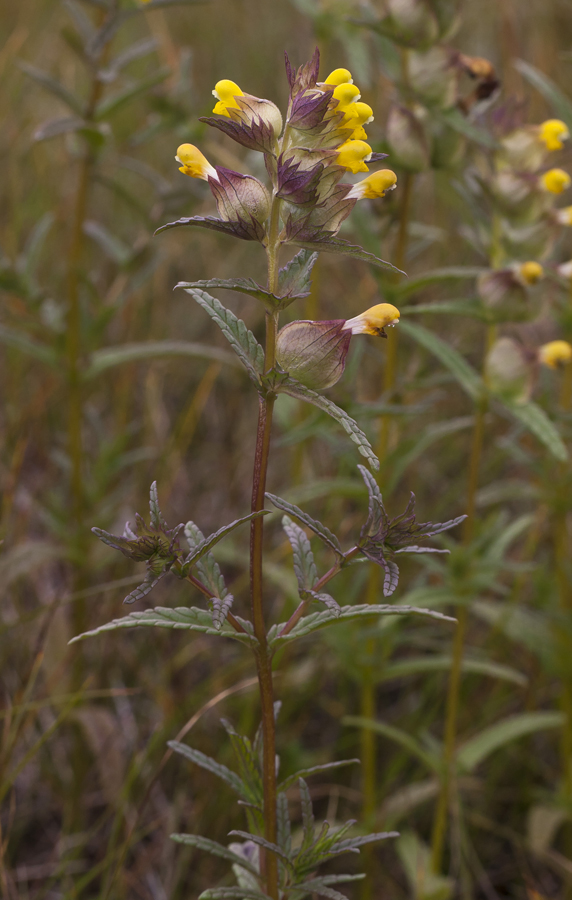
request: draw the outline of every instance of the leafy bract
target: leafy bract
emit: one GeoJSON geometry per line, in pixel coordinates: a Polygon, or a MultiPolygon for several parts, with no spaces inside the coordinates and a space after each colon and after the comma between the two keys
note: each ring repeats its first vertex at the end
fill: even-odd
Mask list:
{"type": "Polygon", "coordinates": [[[255,240],[261,242],[264,240],[264,232],[262,226],[252,216],[250,222],[240,219],[236,221],[229,221],[210,216],[206,217],[195,216],[193,217],[184,217],[173,222],[167,223],[156,230],[155,234],[177,227],[188,226],[200,227],[245,240],[255,240]]]}
{"type": "Polygon", "coordinates": [[[302,249],[283,267],[278,272],[278,292],[281,298],[304,298],[309,295],[311,288],[311,272],[318,258],[318,254],[307,249],[302,249]]]}
{"type": "Polygon", "coordinates": [[[374,254],[367,251],[358,245],[354,245],[344,240],[334,237],[330,237],[314,241],[299,241],[293,240],[291,243],[309,251],[318,252],[324,252],[347,255],[351,257],[397,273],[405,275],[405,273],[390,263],[381,259],[374,254]]]}
{"type": "Polygon", "coordinates": [[[353,419],[343,410],[334,403],[320,394],[292,379],[288,378],[279,388],[279,392],[286,393],[294,398],[304,400],[316,406],[327,413],[339,423],[357,446],[359,451],[367,460],[373,469],[379,469],[379,461],[373,450],[369,441],[364,433],[353,419]]]}

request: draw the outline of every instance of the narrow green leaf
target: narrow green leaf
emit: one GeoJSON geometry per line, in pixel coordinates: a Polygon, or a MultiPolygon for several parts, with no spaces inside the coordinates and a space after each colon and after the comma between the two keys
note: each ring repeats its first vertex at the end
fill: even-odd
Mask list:
{"type": "Polygon", "coordinates": [[[264,350],[242,320],[238,318],[215,298],[204,291],[196,289],[185,289],[209,315],[218,326],[245,367],[256,386],[260,386],[260,376],[264,370],[264,350]]]}
{"type": "Polygon", "coordinates": [[[225,626],[219,631],[213,625],[211,616],[208,611],[192,607],[164,608],[160,606],[142,611],[135,611],[126,616],[112,621],[75,637],[69,643],[73,643],[91,636],[124,628],[130,628],[142,626],[189,630],[197,631],[213,635],[224,635],[249,644],[256,643],[251,635],[237,632],[230,626],[225,626]]]}
{"type": "Polygon", "coordinates": [[[253,842],[275,854],[277,856],[289,867],[291,867],[291,862],[289,858],[278,845],[273,843],[258,835],[253,834],[240,830],[233,830],[229,832],[229,836],[237,836],[253,842]]]}
{"type": "Polygon", "coordinates": [[[94,240],[104,253],[114,262],[120,267],[126,266],[132,258],[133,254],[133,250],[101,224],[91,220],[84,222],[83,229],[84,233],[94,240]]]}
{"type": "Polygon", "coordinates": [[[390,263],[381,259],[374,254],[367,251],[358,245],[354,245],[344,240],[332,238],[327,240],[313,242],[293,241],[291,243],[297,246],[313,252],[326,252],[351,256],[351,257],[403,275],[407,274],[390,263]]]}
{"type": "Polygon", "coordinates": [[[401,308],[401,316],[411,316],[423,314],[434,314],[457,315],[473,318],[479,321],[487,321],[487,316],[485,311],[481,302],[477,300],[454,300],[422,304],[416,304],[401,308]]]}
{"type": "MultiPolygon", "coordinates": [[[[256,890],[245,887],[222,887],[209,889],[203,892],[199,896],[198,900],[268,900],[268,895],[256,890]]],[[[156,0],[148,6],[159,5],[173,5],[169,3],[160,3],[159,0],[156,0]]],[[[182,0],[177,1],[182,3],[182,0]]]]}
{"type": "Polygon", "coordinates": [[[316,774],[328,771],[352,764],[359,764],[361,760],[357,759],[342,760],[314,766],[297,771],[280,783],[278,787],[278,791],[286,791],[291,787],[298,782],[300,778],[306,779],[306,778],[316,774]]]}
{"type": "Polygon", "coordinates": [[[233,279],[221,279],[213,278],[213,279],[191,282],[179,282],[174,288],[222,289],[229,290],[248,295],[260,300],[267,306],[272,309],[276,309],[279,302],[279,298],[259,285],[254,279],[235,278],[233,279]]]}
{"type": "Polygon", "coordinates": [[[275,647],[279,646],[283,643],[306,635],[338,622],[383,615],[419,615],[455,623],[455,619],[432,610],[400,605],[361,604],[361,605],[341,607],[340,615],[336,616],[331,610],[327,610],[311,614],[302,618],[289,634],[280,638],[279,634],[285,623],[274,626],[270,629],[268,637],[269,645],[275,647]]]}
{"type": "Polygon", "coordinates": [[[228,720],[221,718],[221,723],[229,735],[234,753],[238,763],[239,773],[244,782],[248,787],[251,795],[250,802],[258,808],[262,809],[263,799],[263,787],[259,761],[253,749],[251,742],[247,736],[239,734],[228,720]]]}
{"type": "Polygon", "coordinates": [[[249,794],[245,784],[239,776],[234,772],[207,755],[185,744],[175,741],[168,741],[168,747],[183,756],[187,759],[215,775],[227,784],[241,799],[249,801],[249,794]]]}
{"type": "Polygon", "coordinates": [[[189,569],[193,566],[204,556],[221,540],[239,526],[248,522],[255,518],[269,514],[270,510],[261,510],[249,514],[236,520],[221,528],[216,532],[210,535],[193,548],[185,559],[184,564],[185,570],[189,569]]]}
{"type": "Polygon", "coordinates": [[[81,100],[77,97],[63,85],[43,71],[24,61],[19,61],[18,65],[27,75],[33,79],[48,91],[60,99],[77,114],[82,117],[84,112],[81,100]]]}
{"type": "Polygon", "coordinates": [[[324,884],[323,879],[314,879],[291,886],[291,891],[300,890],[310,893],[329,898],[329,900],[349,900],[346,896],[324,884]]]}
{"type": "Polygon", "coordinates": [[[330,532],[328,528],[319,521],[314,519],[298,507],[291,503],[273,494],[266,492],[266,497],[278,508],[307,527],[317,535],[328,546],[333,550],[338,558],[343,558],[343,553],[339,542],[336,536],[330,532]]]}
{"type": "Polygon", "coordinates": [[[514,64],[520,73],[525,77],[527,81],[541,93],[550,104],[559,118],[563,120],[571,131],[572,129],[572,100],[547,76],[531,64],[523,60],[517,59],[514,64]]]}
{"type": "Polygon", "coordinates": [[[532,401],[519,404],[504,399],[502,403],[516,419],[537,437],[557,460],[564,462],[568,460],[568,451],[555,425],[548,417],[542,408],[532,401]]]}
{"type": "Polygon", "coordinates": [[[221,349],[198,343],[182,341],[170,341],[166,340],[124,344],[114,347],[102,348],[91,355],[90,362],[84,374],[85,380],[89,380],[98,376],[105,371],[120,365],[155,359],[174,357],[189,357],[212,360],[235,366],[240,365],[234,355],[221,349]]]}
{"type": "Polygon", "coordinates": [[[497,147],[498,143],[488,130],[477,126],[470,122],[457,108],[454,107],[449,109],[441,111],[434,110],[433,115],[456,131],[462,134],[471,140],[484,147],[493,149],[497,147]]]}
{"type": "Polygon", "coordinates": [[[421,746],[419,742],[408,733],[388,724],[361,716],[345,716],[342,720],[342,724],[353,726],[363,729],[369,730],[388,738],[401,746],[422,761],[432,771],[440,773],[440,761],[421,746]]]}
{"type": "Polygon", "coordinates": [[[175,842],[195,847],[218,857],[222,858],[247,870],[253,875],[258,876],[259,874],[255,867],[247,859],[237,855],[227,848],[220,844],[205,837],[192,834],[176,833],[169,836],[175,842]]]}
{"type": "Polygon", "coordinates": [[[303,832],[302,843],[298,855],[301,856],[311,847],[314,840],[314,818],[313,807],[309,790],[305,780],[299,776],[298,781],[302,814],[303,832]]]}
{"type": "Polygon", "coordinates": [[[463,357],[460,353],[432,332],[422,326],[408,322],[401,322],[399,328],[435,356],[453,375],[461,386],[472,399],[476,400],[484,393],[484,385],[481,377],[463,357]]]}
{"type": "Polygon", "coordinates": [[[521,737],[544,730],[554,728],[560,728],[564,722],[564,713],[552,711],[539,711],[535,712],[517,714],[501,721],[485,729],[462,745],[457,754],[457,762],[459,767],[466,771],[471,772],[493,752],[508,743],[521,737]]]}
{"type": "Polygon", "coordinates": [[[327,413],[339,423],[357,446],[359,451],[367,460],[371,468],[379,470],[379,462],[367,437],[354,420],[333,402],[307,387],[290,379],[280,386],[279,391],[312,404],[327,413]]]}
{"type": "Polygon", "coordinates": [[[277,840],[280,847],[287,856],[290,856],[291,850],[291,826],[288,803],[288,798],[279,785],[277,799],[277,840]]]}
{"type": "Polygon", "coordinates": [[[171,72],[170,68],[166,67],[114,94],[110,95],[100,102],[95,111],[94,120],[100,122],[104,120],[115,113],[133,99],[149,91],[170,76],[171,72]]]}
{"type": "MultiPolygon", "coordinates": [[[[379,681],[383,682],[418,674],[424,674],[432,672],[448,672],[452,665],[452,657],[444,655],[432,655],[412,658],[390,664],[382,670],[379,676],[379,681]]],[[[514,668],[488,660],[472,659],[465,656],[462,662],[462,672],[466,674],[476,674],[496,678],[522,686],[527,686],[528,678],[514,668]]]]}
{"type": "Polygon", "coordinates": [[[408,297],[422,290],[427,287],[449,281],[468,280],[473,280],[480,276],[486,269],[479,267],[444,267],[426,272],[422,275],[402,282],[400,284],[391,286],[391,293],[392,297],[398,297],[401,299],[408,297]]]}

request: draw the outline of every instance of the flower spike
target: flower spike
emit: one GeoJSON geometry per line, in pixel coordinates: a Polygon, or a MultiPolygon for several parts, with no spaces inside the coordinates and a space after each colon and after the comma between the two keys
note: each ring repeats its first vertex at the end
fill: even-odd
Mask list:
{"type": "Polygon", "coordinates": [[[387,303],[382,303],[374,306],[352,319],[348,319],[343,327],[344,330],[350,330],[352,334],[367,334],[386,337],[384,327],[398,324],[400,316],[399,310],[391,304],[387,303]]]}
{"type": "Polygon", "coordinates": [[[552,151],[562,149],[564,140],[567,140],[570,136],[567,126],[561,120],[555,119],[548,119],[539,126],[539,138],[545,145],[547,150],[552,151]]]}
{"type": "Polygon", "coordinates": [[[391,170],[387,169],[383,169],[368,176],[353,186],[347,195],[347,199],[372,199],[384,197],[386,192],[395,189],[397,182],[397,175],[391,170]]]}
{"type": "Polygon", "coordinates": [[[181,164],[179,171],[193,178],[200,178],[206,181],[211,177],[218,181],[217,173],[215,169],[197,147],[191,144],[183,144],[179,146],[175,159],[181,164]]]}

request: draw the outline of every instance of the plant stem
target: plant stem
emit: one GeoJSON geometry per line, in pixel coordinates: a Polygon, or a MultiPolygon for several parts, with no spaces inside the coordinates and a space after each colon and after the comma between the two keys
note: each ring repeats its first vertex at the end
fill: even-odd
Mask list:
{"type": "MultiPolygon", "coordinates": [[[[268,842],[276,843],[277,833],[277,815],[276,749],[272,665],[272,654],[268,649],[263,607],[263,542],[264,530],[263,517],[252,520],[250,536],[250,572],[252,615],[254,633],[258,643],[255,653],[260,696],[263,742],[263,756],[264,836],[268,842]]],[[[266,481],[275,395],[269,391],[259,396],[259,412],[254,467],[251,511],[258,511],[264,508],[266,481]]],[[[268,290],[276,293],[278,276],[278,260],[279,200],[274,198],[271,213],[267,251],[268,267],[268,290]]],[[[274,900],[278,900],[278,863],[275,855],[261,849],[261,872],[266,884],[266,892],[274,900]]],[[[278,317],[276,313],[266,312],[265,373],[274,368],[278,317]]]]}

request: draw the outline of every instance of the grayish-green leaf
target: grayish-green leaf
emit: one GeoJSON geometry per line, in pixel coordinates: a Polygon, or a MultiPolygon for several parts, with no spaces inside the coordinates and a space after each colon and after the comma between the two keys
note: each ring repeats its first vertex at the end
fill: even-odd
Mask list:
{"type": "Polygon", "coordinates": [[[307,527],[323,541],[328,546],[333,550],[338,558],[343,558],[343,552],[337,538],[327,527],[317,520],[314,519],[298,507],[291,503],[271,493],[266,492],[266,497],[278,508],[307,527]]]}
{"type": "Polygon", "coordinates": [[[152,609],[133,612],[126,616],[107,623],[73,638],[70,643],[95,635],[124,628],[131,628],[140,626],[169,628],[177,630],[191,630],[213,635],[221,634],[226,637],[230,637],[248,644],[254,644],[255,640],[252,635],[237,632],[230,626],[224,626],[220,631],[213,626],[211,615],[208,611],[193,607],[184,607],[172,608],[156,607],[152,609]]]}
{"type": "Polygon", "coordinates": [[[525,77],[527,81],[541,93],[550,104],[559,118],[563,120],[572,132],[572,102],[551,79],[531,64],[523,60],[517,59],[514,64],[520,73],[525,77]]]}
{"type": "Polygon", "coordinates": [[[321,773],[349,765],[361,763],[358,758],[353,759],[336,761],[329,763],[318,765],[300,770],[283,780],[278,787],[278,791],[286,791],[291,787],[298,782],[300,778],[305,779],[315,774],[321,773]]]}
{"type": "MultiPolygon", "coordinates": [[[[227,597],[228,591],[221,570],[212,553],[208,552],[196,564],[197,573],[201,581],[210,591],[213,599],[217,598],[222,601],[227,597]]],[[[185,535],[189,544],[190,549],[193,550],[206,539],[196,524],[189,520],[184,527],[185,535]]]]}
{"type": "Polygon", "coordinates": [[[280,297],[303,298],[309,295],[311,288],[311,272],[318,258],[318,253],[303,248],[278,272],[278,293],[280,297]]]}
{"type": "Polygon", "coordinates": [[[229,836],[236,836],[241,837],[246,840],[249,840],[268,850],[277,856],[289,867],[291,867],[291,862],[289,858],[278,845],[273,843],[258,835],[253,834],[240,830],[233,830],[229,832],[229,836]]]}
{"type": "Polygon", "coordinates": [[[192,549],[184,561],[185,568],[189,569],[199,561],[204,556],[221,540],[239,526],[248,522],[255,518],[266,515],[271,511],[268,510],[261,510],[249,514],[236,520],[221,528],[216,532],[210,535],[192,549]]]}
{"type": "Polygon", "coordinates": [[[361,716],[345,716],[342,720],[342,724],[353,726],[371,731],[388,738],[401,746],[419,759],[432,771],[440,772],[440,760],[427,752],[413,736],[399,728],[380,721],[374,720],[361,716]]]}
{"type": "Polygon", "coordinates": [[[379,267],[390,270],[397,273],[404,275],[407,274],[390,263],[381,259],[374,254],[367,251],[358,245],[354,245],[344,240],[334,238],[313,242],[292,241],[293,245],[315,252],[326,252],[338,254],[344,254],[379,267]]]}
{"type": "Polygon", "coordinates": [[[7,327],[0,324],[0,343],[16,348],[22,352],[51,366],[56,366],[58,363],[58,354],[50,347],[40,343],[30,338],[22,332],[7,327]]]}
{"type": "Polygon", "coordinates": [[[379,469],[379,461],[373,450],[369,441],[364,433],[353,419],[343,410],[334,403],[320,394],[289,378],[278,390],[298,399],[305,400],[327,413],[339,423],[357,446],[359,451],[367,460],[371,467],[375,470],[379,469]]]}
{"type": "Polygon", "coordinates": [[[282,525],[286,533],[293,550],[293,563],[299,589],[302,593],[311,590],[318,579],[317,569],[315,563],[309,540],[304,531],[287,516],[283,516],[282,521],[282,525]]]}
{"type": "Polygon", "coordinates": [[[56,96],[77,114],[82,117],[84,112],[81,100],[77,97],[63,85],[43,71],[24,61],[19,61],[18,66],[29,76],[51,93],[56,96]]]}
{"type": "Polygon", "coordinates": [[[203,850],[215,856],[222,858],[247,870],[256,876],[260,875],[257,871],[247,859],[239,856],[224,846],[208,838],[192,834],[177,833],[169,835],[173,841],[203,850]]]}
{"type": "MultiPolygon", "coordinates": [[[[424,674],[434,672],[448,672],[452,665],[452,657],[444,654],[410,658],[387,665],[380,673],[377,679],[381,682],[418,674],[424,674]]],[[[462,672],[468,674],[476,674],[496,678],[522,686],[527,686],[528,680],[526,676],[511,667],[488,660],[468,658],[465,654],[462,663],[462,672]]]]}
{"type": "Polygon", "coordinates": [[[187,759],[215,775],[223,781],[242,799],[248,801],[249,797],[248,789],[242,780],[236,773],[200,751],[196,750],[185,744],[175,741],[168,741],[169,748],[183,756],[187,759]]]}
{"type": "Polygon", "coordinates": [[[85,126],[85,122],[82,118],[68,116],[49,119],[36,128],[33,135],[33,139],[38,142],[44,140],[50,139],[57,136],[79,130],[85,126]]]}
{"type": "Polygon", "coordinates": [[[391,295],[402,299],[410,296],[422,290],[426,287],[449,281],[466,280],[474,280],[486,270],[482,268],[470,267],[446,267],[427,271],[423,275],[409,279],[391,287],[391,295]]]}
{"type": "Polygon", "coordinates": [[[202,290],[190,288],[186,290],[209,315],[218,326],[245,367],[256,386],[260,386],[260,377],[264,370],[264,350],[242,320],[238,318],[215,298],[202,290]]]}
{"type": "MultiPolygon", "coordinates": [[[[250,888],[249,887],[224,887],[208,889],[200,894],[198,900],[268,900],[268,895],[250,888]]],[[[158,5],[158,0],[155,0],[155,4],[158,5]]]]}
{"type": "Polygon", "coordinates": [[[138,81],[124,89],[103,99],[96,108],[94,117],[96,121],[102,121],[119,110],[133,99],[145,93],[164,81],[172,74],[170,68],[165,67],[145,78],[138,81]]]}

